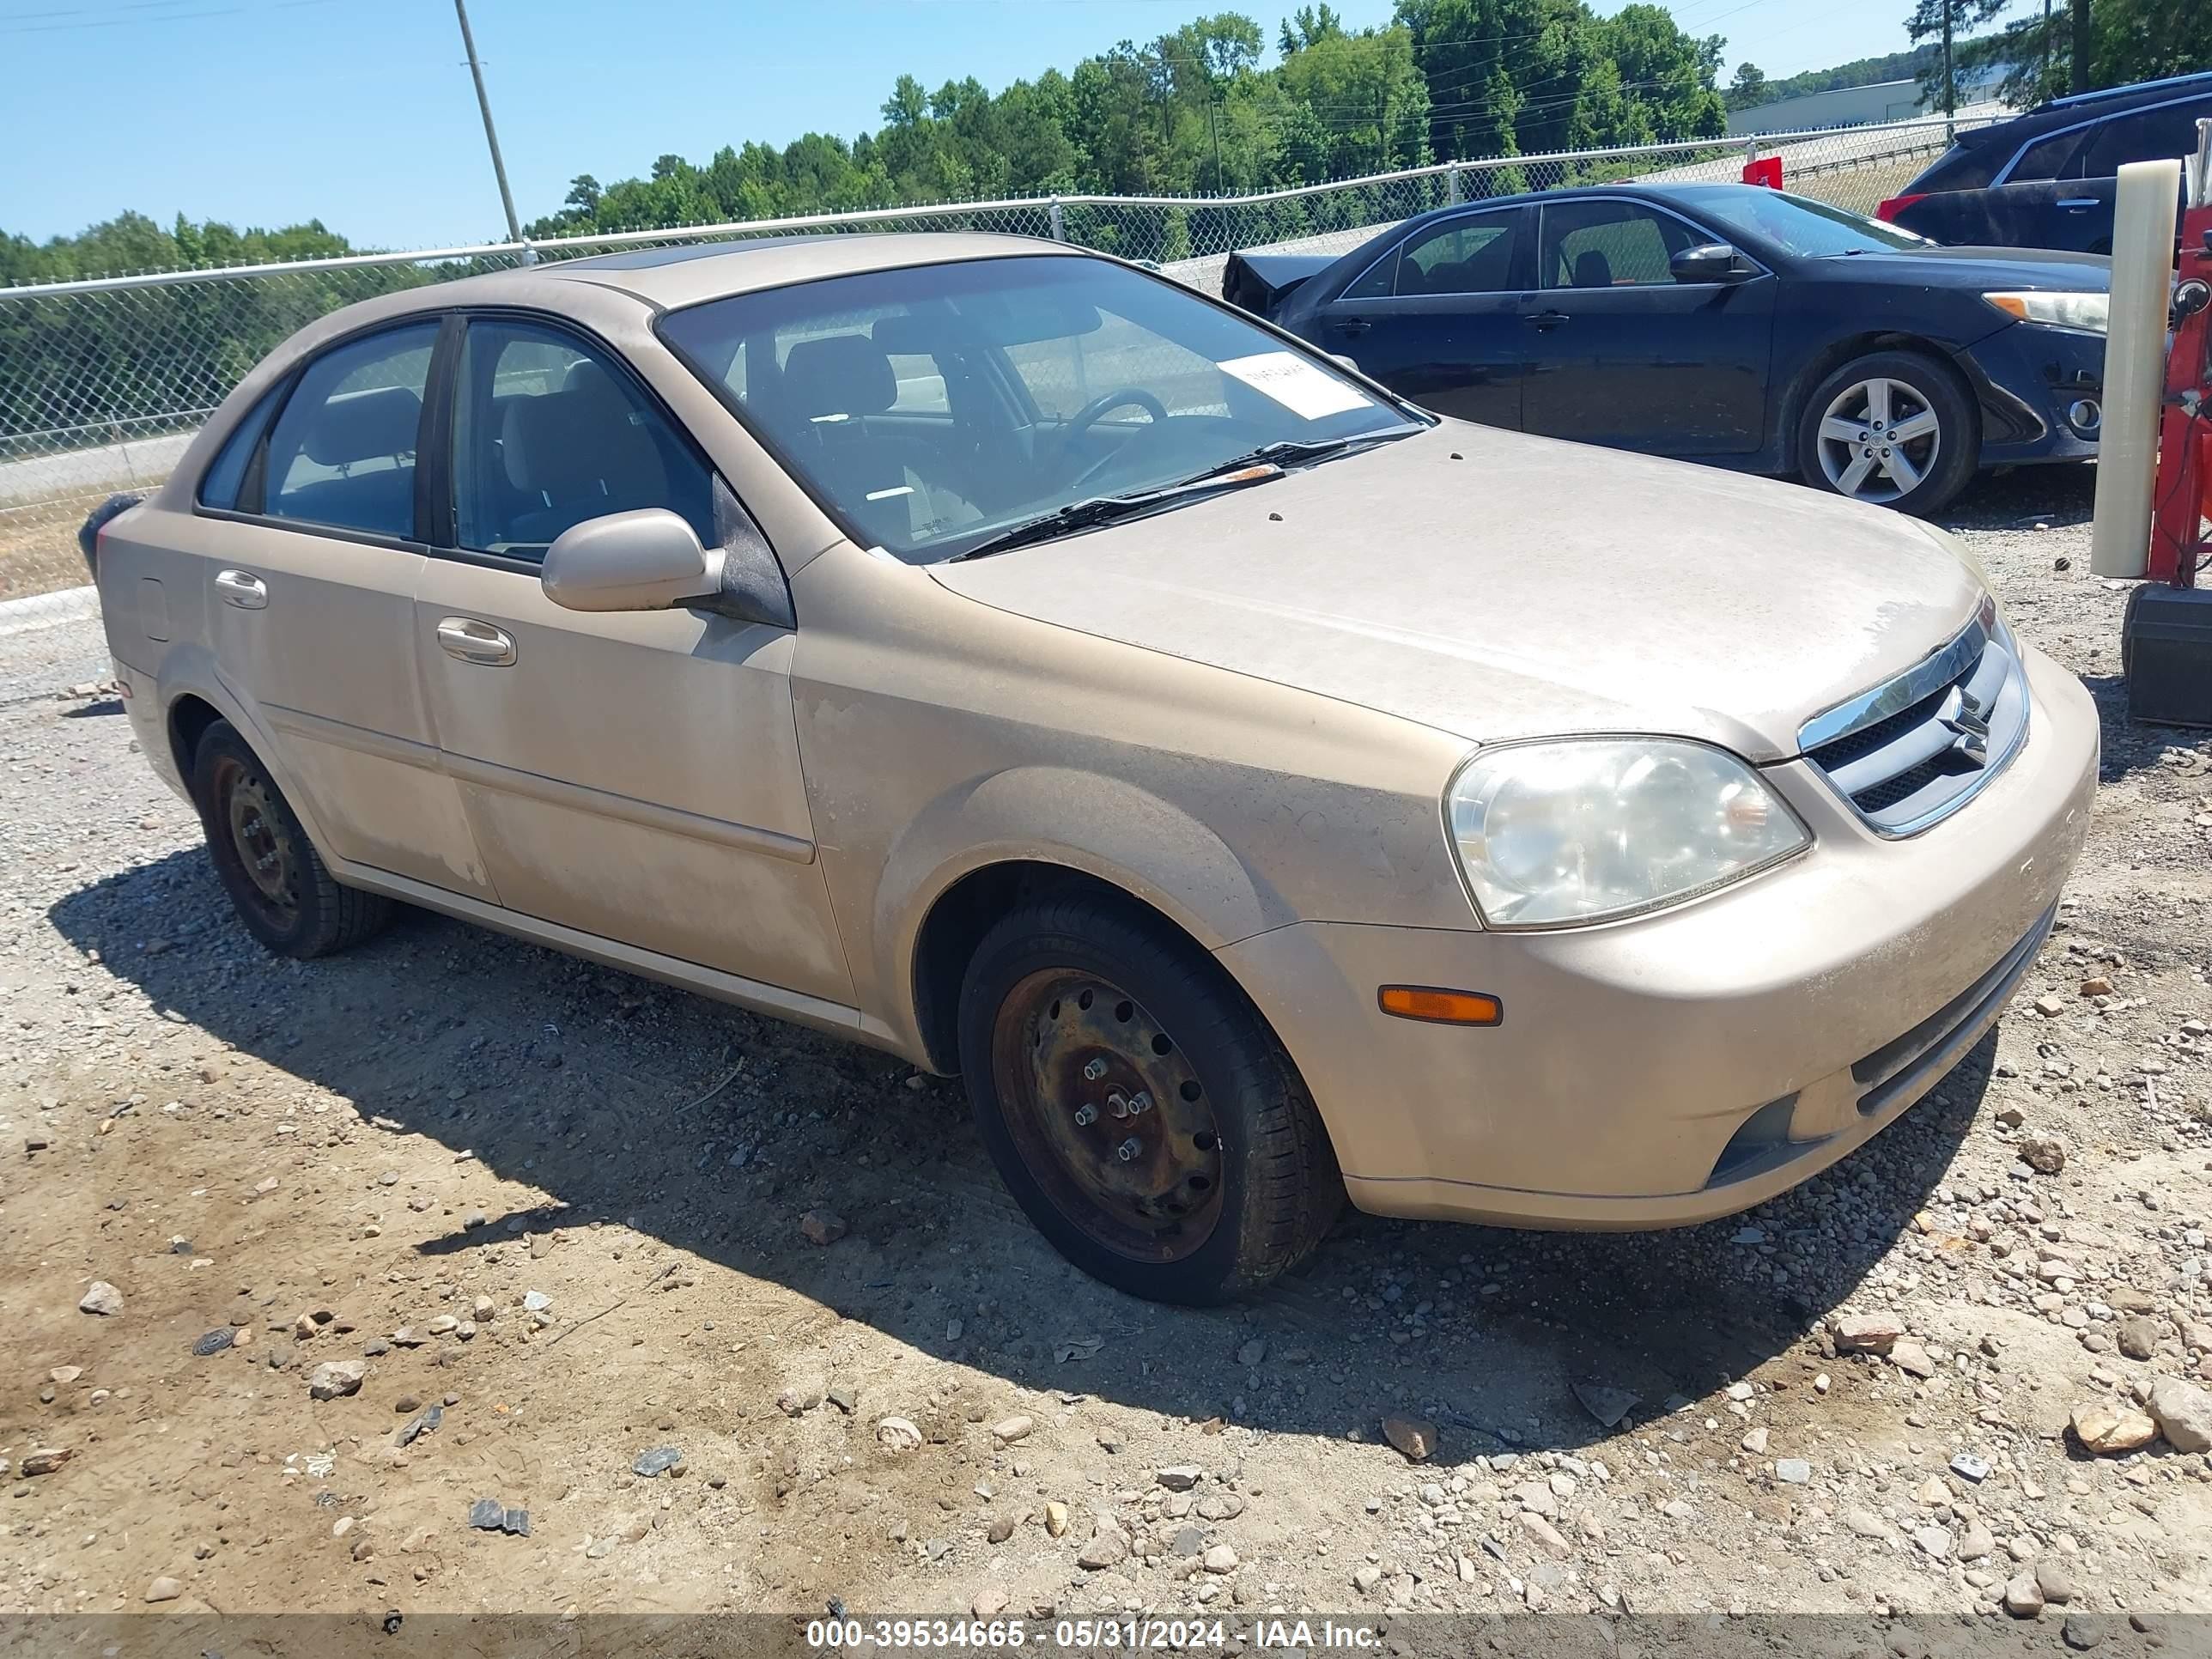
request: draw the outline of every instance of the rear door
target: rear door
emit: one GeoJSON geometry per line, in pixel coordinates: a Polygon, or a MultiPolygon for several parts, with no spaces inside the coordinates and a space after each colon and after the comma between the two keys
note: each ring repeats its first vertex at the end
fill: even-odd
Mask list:
{"type": "Polygon", "coordinates": [[[815,848],[799,766],[789,670],[792,631],[690,611],[586,614],[556,605],[538,580],[545,549],[563,531],[595,516],[661,507],[688,520],[706,545],[757,532],[692,443],[611,349],[543,317],[489,314],[470,319],[453,378],[448,533],[424,563],[415,604],[414,638],[444,752],[504,908],[528,916],[844,1006],[852,993],[815,848]]]}
{"type": "Polygon", "coordinates": [[[1676,283],[1668,264],[1674,252],[1723,239],[1669,211],[1622,198],[1588,198],[1541,205],[1537,290],[1523,316],[1532,362],[1524,395],[1523,425],[1532,432],[1670,455],[1712,456],[1749,453],[1763,445],[1777,278],[1765,271],[1734,283],[1676,283]]]}
{"type": "Polygon", "coordinates": [[[1437,412],[1512,429],[1522,425],[1522,382],[1528,365],[1519,310],[1531,276],[1535,210],[1522,206],[1470,211],[1420,231],[1393,247],[1316,314],[1312,337],[1323,349],[1352,358],[1363,371],[1401,394],[1437,412]]]}
{"type": "MultiPolygon", "coordinates": [[[[426,560],[418,525],[418,448],[441,324],[434,318],[383,329],[332,345],[301,370],[225,509],[203,505],[193,523],[218,669],[262,728],[275,763],[337,858],[485,897],[491,892],[451,781],[443,773],[413,653],[413,592],[426,560]]],[[[202,492],[229,490],[230,480],[210,476],[202,492]]]]}

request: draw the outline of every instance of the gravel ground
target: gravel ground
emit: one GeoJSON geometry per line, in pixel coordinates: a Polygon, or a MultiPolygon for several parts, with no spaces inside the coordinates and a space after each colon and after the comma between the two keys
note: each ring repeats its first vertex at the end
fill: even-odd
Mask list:
{"type": "Polygon", "coordinates": [[[646,1611],[1218,1613],[1236,1632],[1267,1610],[1922,1613],[2031,1646],[2156,1644],[2160,1619],[2212,1609],[2212,1460],[2203,1450],[2212,1304],[2207,1249],[2212,781],[2203,735],[2128,726],[2116,670],[2123,591],[2087,574],[2087,477],[2062,472],[1984,483],[1956,514],[2026,636],[2085,678],[2105,714],[2104,783],[2088,856],[2009,1018],[1938,1091],[1872,1145],[1801,1189],[1741,1218],[1664,1236],[1534,1235],[1348,1216],[1312,1265],[1249,1307],[1196,1313],[1132,1303],[1074,1273],[1031,1232],[990,1173],[957,1090],[869,1053],[450,922],[411,914],[364,951],[308,966],[265,957],[229,919],[186,808],[153,781],[112,699],[66,693],[106,665],[92,623],[0,639],[0,734],[12,759],[0,834],[0,1269],[9,1286],[0,1393],[0,1610],[646,1611]],[[1426,1419],[1434,1449],[1415,1463],[1385,1437],[1385,1419],[1426,1419]],[[529,1512],[527,1534],[470,1526],[483,1498],[529,1512]]]}

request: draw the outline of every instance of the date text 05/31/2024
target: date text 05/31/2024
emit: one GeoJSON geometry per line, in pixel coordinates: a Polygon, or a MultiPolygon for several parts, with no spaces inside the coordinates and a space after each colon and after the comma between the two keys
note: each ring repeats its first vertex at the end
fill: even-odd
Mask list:
{"type": "Polygon", "coordinates": [[[809,1648],[851,1653],[877,1650],[964,1650],[975,1652],[1009,1652],[1029,1648],[1087,1652],[1202,1650],[1224,1647],[1231,1640],[1246,1639],[1261,1650],[1363,1651],[1376,1647],[1379,1635],[1370,1626],[1334,1620],[1276,1618],[1255,1620],[1249,1632],[1220,1619],[1151,1619],[1133,1617],[1061,1619],[1048,1626],[1015,1619],[987,1621],[939,1619],[863,1620],[849,1618],[811,1620],[805,1626],[805,1638],[809,1648]]]}

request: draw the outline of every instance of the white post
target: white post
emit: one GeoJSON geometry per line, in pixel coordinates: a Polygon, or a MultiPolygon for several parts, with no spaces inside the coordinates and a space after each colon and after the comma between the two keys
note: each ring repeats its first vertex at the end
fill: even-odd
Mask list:
{"type": "Polygon", "coordinates": [[[2168,315],[2175,261],[2174,207],[2180,188],[2180,161],[2172,159],[2128,163],[2119,168],[2112,264],[2109,323],[2103,383],[2104,404],[2095,487],[2091,567],[2094,574],[2112,578],[2141,578],[2147,574],[2159,427],[2164,389],[2168,315]]]}

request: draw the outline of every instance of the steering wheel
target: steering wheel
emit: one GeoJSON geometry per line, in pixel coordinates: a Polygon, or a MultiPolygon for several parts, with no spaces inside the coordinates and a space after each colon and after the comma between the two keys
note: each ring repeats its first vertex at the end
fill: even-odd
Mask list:
{"type": "MultiPolygon", "coordinates": [[[[1061,434],[1062,447],[1071,453],[1077,441],[1108,412],[1126,406],[1141,407],[1151,416],[1151,430],[1156,430],[1168,420],[1167,410],[1157,397],[1139,387],[1121,387],[1100,395],[1089,401],[1070,418],[1061,434]]],[[[1080,489],[1122,455],[1123,451],[1118,447],[1083,471],[1068,487],[1080,489]]]]}

